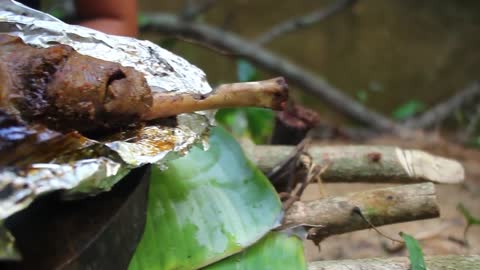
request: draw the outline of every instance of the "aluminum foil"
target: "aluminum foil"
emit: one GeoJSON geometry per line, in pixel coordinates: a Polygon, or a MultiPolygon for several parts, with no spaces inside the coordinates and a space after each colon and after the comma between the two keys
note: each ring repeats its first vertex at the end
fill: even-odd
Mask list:
{"type": "Polygon", "coordinates": [[[162,48],[151,42],[127,37],[109,35],[85,27],[69,25],[47,14],[30,8],[11,0],[0,0],[0,32],[4,32],[21,37],[25,43],[41,47],[47,47],[57,43],[68,45],[72,47],[80,53],[101,59],[120,63],[125,66],[130,66],[144,73],[147,81],[152,90],[163,92],[168,91],[206,94],[213,91],[207,81],[205,73],[182,58],[162,48]]]}
{"type": "Polygon", "coordinates": [[[95,195],[101,192],[107,191],[132,169],[147,164],[155,163],[161,165],[167,161],[187,153],[190,147],[197,142],[202,140],[208,129],[208,120],[205,116],[192,114],[185,114],[178,116],[178,127],[155,126],[147,126],[133,131],[129,134],[118,134],[112,135],[123,139],[99,142],[83,137],[77,137],[84,147],[67,151],[49,162],[45,163],[36,163],[18,167],[12,166],[0,168],[0,221],[26,207],[37,197],[43,194],[58,190],[66,190],[64,196],[68,199],[95,195]],[[191,123],[192,121],[200,125],[194,130],[182,123],[191,123]]]}
{"type": "MultiPolygon", "coordinates": [[[[78,149],[67,149],[54,159],[39,163],[17,166],[0,167],[0,221],[28,206],[35,198],[43,194],[58,190],[67,190],[64,194],[70,198],[96,194],[103,191],[107,191],[131,169],[147,164],[162,164],[167,160],[183,155],[195,143],[202,142],[212,121],[212,115],[192,113],[177,116],[177,126],[154,125],[146,126],[133,131],[116,134],[99,142],[81,136],[82,143],[78,149]]],[[[28,44],[41,47],[46,47],[58,43],[70,45],[80,53],[132,67],[144,73],[148,83],[153,92],[166,91],[179,93],[206,94],[212,90],[203,72],[180,57],[148,41],[142,41],[131,38],[109,35],[79,26],[68,25],[49,15],[29,8],[10,0],[0,0],[0,31],[19,36],[28,44]]]]}

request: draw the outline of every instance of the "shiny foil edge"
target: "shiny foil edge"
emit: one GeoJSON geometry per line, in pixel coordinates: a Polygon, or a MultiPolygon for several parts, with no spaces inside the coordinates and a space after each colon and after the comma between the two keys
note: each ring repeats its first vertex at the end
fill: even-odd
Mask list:
{"type": "Polygon", "coordinates": [[[12,0],[0,0],[0,32],[5,32],[20,37],[28,44],[40,47],[47,47],[58,43],[71,46],[80,53],[104,60],[116,62],[126,66],[132,67],[144,74],[148,84],[154,92],[170,92],[200,94],[209,94],[212,90],[204,72],[181,57],[174,54],[149,41],[127,37],[110,35],[85,27],[67,24],[47,14],[27,7],[12,0]]]}
{"type": "MultiPolygon", "coordinates": [[[[32,201],[42,195],[59,190],[65,190],[64,196],[68,199],[73,199],[95,195],[102,192],[108,191],[132,169],[148,164],[158,164],[161,168],[166,169],[165,162],[187,154],[192,146],[203,142],[210,127],[208,120],[205,116],[194,114],[184,114],[178,116],[178,127],[146,126],[139,130],[136,137],[129,138],[125,141],[112,141],[107,143],[91,141],[86,148],[100,147],[109,149],[111,153],[104,156],[84,157],[61,163],[36,163],[24,168],[7,167],[0,169],[0,192],[2,196],[0,200],[0,221],[29,206],[32,201]]],[[[86,149],[77,149],[81,151],[86,149]]]]}
{"type": "MultiPolygon", "coordinates": [[[[118,155],[114,157],[95,157],[58,164],[50,163],[32,164],[29,169],[7,168],[0,168],[0,191],[9,191],[0,201],[0,221],[26,207],[37,197],[46,193],[58,190],[66,190],[66,194],[72,197],[96,194],[110,189],[128,170],[147,164],[164,164],[166,160],[185,155],[193,144],[205,141],[205,135],[212,122],[212,113],[200,112],[178,115],[178,127],[167,127],[149,126],[144,128],[150,135],[133,142],[125,141],[116,141],[105,143],[93,142],[108,148],[118,155]],[[166,144],[162,141],[170,141],[166,144]]],[[[29,8],[11,0],[0,0],[0,31],[20,36],[27,44],[43,47],[58,43],[70,45],[81,53],[109,61],[114,61],[126,66],[131,66],[144,73],[153,91],[169,91],[207,94],[212,90],[203,71],[192,65],[182,58],[148,41],[142,41],[131,38],[109,35],[80,26],[68,25],[49,15],[29,8]]]]}

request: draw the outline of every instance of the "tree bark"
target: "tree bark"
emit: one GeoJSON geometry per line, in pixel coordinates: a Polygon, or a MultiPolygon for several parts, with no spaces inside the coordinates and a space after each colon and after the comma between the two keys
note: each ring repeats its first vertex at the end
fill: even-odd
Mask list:
{"type": "MultiPolygon", "coordinates": [[[[308,268],[310,270],[387,270],[410,270],[410,263],[408,258],[404,257],[399,257],[397,258],[374,258],[351,260],[342,260],[318,261],[309,263],[308,268]]],[[[463,256],[455,255],[449,255],[447,256],[438,256],[426,257],[425,259],[428,270],[469,270],[480,269],[480,256],[478,255],[463,256]]]]}
{"type": "MultiPolygon", "coordinates": [[[[432,155],[420,150],[412,150],[389,146],[314,146],[308,148],[306,152],[313,158],[314,163],[326,168],[321,177],[324,182],[354,182],[405,183],[428,182],[453,184],[463,182],[465,175],[464,168],[460,163],[454,160],[432,155]]],[[[280,146],[258,145],[245,149],[251,160],[264,172],[269,172],[289,156],[295,148],[294,146],[280,146]]]]}
{"type": "Polygon", "coordinates": [[[383,225],[437,217],[439,216],[439,207],[436,200],[434,185],[431,183],[418,184],[401,186],[354,193],[346,196],[329,198],[321,200],[305,201],[299,201],[294,203],[286,212],[282,225],[282,229],[304,226],[310,228],[307,237],[317,243],[330,236],[359,230],[371,228],[370,223],[377,227],[383,225]],[[369,221],[369,223],[364,220],[364,218],[369,221]]]}

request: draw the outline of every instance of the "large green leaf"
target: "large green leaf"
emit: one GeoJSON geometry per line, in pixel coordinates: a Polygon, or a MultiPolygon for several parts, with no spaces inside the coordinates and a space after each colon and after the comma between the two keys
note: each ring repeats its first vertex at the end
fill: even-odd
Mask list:
{"type": "Polygon", "coordinates": [[[281,204],[275,191],[266,177],[247,160],[237,142],[221,128],[214,128],[209,141],[210,147],[207,152],[194,147],[188,155],[167,164],[168,169],[162,172],[156,167],[152,172],[146,228],[142,239],[130,264],[129,270],[158,269],[197,269],[231,255],[239,252],[259,239],[277,225],[282,214],[281,204]]]}
{"type": "Polygon", "coordinates": [[[258,270],[265,270],[269,269],[282,270],[297,270],[308,269],[304,255],[304,250],[302,241],[297,236],[291,236],[281,232],[271,232],[255,245],[240,253],[232,256],[205,268],[204,270],[249,270],[253,269],[258,270]]]}

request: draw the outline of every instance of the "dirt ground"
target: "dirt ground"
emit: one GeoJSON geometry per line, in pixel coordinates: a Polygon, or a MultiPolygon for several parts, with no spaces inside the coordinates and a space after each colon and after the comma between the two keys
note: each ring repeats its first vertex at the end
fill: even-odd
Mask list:
{"type": "MultiPolygon", "coordinates": [[[[395,238],[399,238],[398,233],[402,231],[418,238],[426,255],[465,254],[480,254],[480,226],[472,226],[467,234],[468,246],[462,243],[464,229],[466,224],[464,219],[457,209],[458,203],[463,203],[474,217],[480,217],[480,151],[464,148],[460,146],[448,143],[437,137],[429,138],[420,137],[415,140],[400,140],[396,138],[382,138],[367,143],[372,144],[395,145],[407,148],[422,149],[434,154],[456,159],[464,165],[466,173],[466,179],[464,183],[459,185],[436,185],[437,197],[441,212],[440,218],[384,226],[379,228],[383,233],[395,238]]],[[[407,254],[405,248],[383,237],[373,230],[366,230],[329,237],[320,244],[320,250],[309,241],[305,242],[305,252],[308,261],[332,259],[353,259],[373,257],[403,256],[407,254]]],[[[329,197],[359,191],[391,186],[387,184],[325,184],[329,197]]],[[[311,184],[305,192],[301,200],[311,200],[319,197],[317,184],[311,184]]]]}

